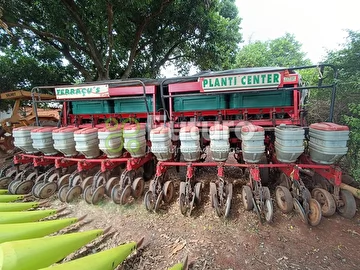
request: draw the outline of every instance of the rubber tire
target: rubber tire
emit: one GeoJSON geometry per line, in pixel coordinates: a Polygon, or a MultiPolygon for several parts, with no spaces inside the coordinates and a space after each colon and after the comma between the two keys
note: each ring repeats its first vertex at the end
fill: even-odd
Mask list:
{"type": "Polygon", "coordinates": [[[354,196],[347,190],[340,189],[340,198],[343,200],[344,204],[345,205],[340,208],[338,206],[337,210],[341,216],[350,219],[354,217],[356,213],[356,202],[354,196]]]}

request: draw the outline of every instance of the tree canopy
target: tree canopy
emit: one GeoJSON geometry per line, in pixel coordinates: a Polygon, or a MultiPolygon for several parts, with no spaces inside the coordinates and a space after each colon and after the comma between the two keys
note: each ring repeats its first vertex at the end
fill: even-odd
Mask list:
{"type": "Polygon", "coordinates": [[[105,0],[92,1],[88,0],[0,0],[3,15],[1,19],[3,29],[0,33],[0,39],[6,37],[7,45],[11,44],[22,43],[30,50],[36,51],[42,49],[59,53],[57,60],[63,58],[86,80],[101,80],[115,78],[142,77],[155,77],[159,75],[160,68],[171,62],[184,72],[192,65],[202,69],[221,69],[230,67],[234,63],[238,45],[241,40],[240,27],[240,20],[234,0],[135,0],[131,1],[105,0]]]}
{"type": "Polygon", "coordinates": [[[298,66],[303,65],[310,64],[310,60],[306,58],[306,54],[302,50],[302,44],[296,40],[295,36],[291,34],[287,33],[283,36],[272,40],[261,42],[263,41],[255,41],[243,46],[239,52],[236,58],[236,63],[238,67],[271,67],[269,66],[278,67],[298,66]]]}

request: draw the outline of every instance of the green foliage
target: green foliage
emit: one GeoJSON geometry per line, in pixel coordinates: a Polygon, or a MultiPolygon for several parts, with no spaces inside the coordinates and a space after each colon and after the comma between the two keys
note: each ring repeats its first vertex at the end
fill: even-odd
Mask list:
{"type": "MultiPolygon", "coordinates": [[[[133,1],[103,0],[96,1],[84,0],[77,1],[71,0],[65,0],[59,1],[49,0],[24,1],[20,0],[0,0],[4,7],[2,20],[18,40],[30,40],[28,46],[36,42],[42,46],[48,45],[60,53],[82,76],[86,80],[99,80],[113,78],[144,77],[154,77],[159,76],[160,68],[172,62],[181,70],[193,65],[201,69],[220,69],[230,67],[234,62],[238,44],[241,40],[239,29],[240,20],[234,0],[137,0],[133,1]]],[[[4,30],[0,34],[0,39],[7,35],[4,30]]]]}
{"type": "Polygon", "coordinates": [[[306,54],[301,50],[302,45],[295,39],[295,36],[288,33],[287,32],[284,36],[276,39],[263,42],[259,41],[254,42],[244,46],[239,52],[236,59],[236,63],[237,67],[272,67],[288,67],[306,65],[310,65],[310,60],[305,58],[306,54]]]}
{"type": "Polygon", "coordinates": [[[349,108],[351,115],[344,115],[345,123],[349,126],[350,130],[350,138],[348,156],[348,160],[350,168],[352,174],[354,178],[360,180],[360,104],[350,103],[349,108]]]}

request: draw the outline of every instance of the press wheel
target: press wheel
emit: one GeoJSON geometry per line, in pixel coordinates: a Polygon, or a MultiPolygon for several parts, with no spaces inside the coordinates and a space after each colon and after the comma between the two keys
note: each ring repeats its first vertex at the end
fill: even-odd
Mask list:
{"type": "Polygon", "coordinates": [[[93,205],[99,204],[97,203],[100,202],[101,198],[102,200],[105,194],[105,190],[106,191],[104,186],[102,185],[98,187],[97,187],[94,192],[92,196],[92,197],[91,201],[93,205]]]}
{"type": "Polygon", "coordinates": [[[105,186],[106,194],[109,198],[111,197],[111,193],[114,186],[119,183],[120,180],[119,177],[112,177],[106,182],[105,186]]]}
{"type": "Polygon", "coordinates": [[[333,197],[327,190],[320,188],[314,188],[312,191],[312,197],[317,201],[318,201],[321,207],[321,211],[323,216],[328,217],[333,215],[336,211],[336,205],[335,201],[333,197]]]}
{"type": "Polygon", "coordinates": [[[51,196],[56,193],[57,187],[57,183],[55,182],[46,182],[48,183],[44,183],[41,187],[40,185],[38,192],[38,197],[41,199],[49,198],[51,196]]]}
{"type": "Polygon", "coordinates": [[[342,205],[337,208],[338,211],[340,215],[344,217],[349,219],[353,218],[356,212],[356,202],[354,196],[347,190],[340,189],[340,198],[342,202],[342,205]]]}
{"type": "Polygon", "coordinates": [[[40,189],[42,186],[43,184],[44,186],[44,182],[40,181],[41,182],[36,182],[34,186],[33,185],[32,190],[31,192],[34,197],[39,198],[39,193],[40,189]]]}
{"type": "Polygon", "coordinates": [[[299,214],[302,221],[306,224],[308,224],[308,219],[304,210],[304,209],[300,203],[296,198],[293,198],[293,203],[295,211],[299,214]]]}
{"type": "Polygon", "coordinates": [[[284,186],[277,186],[275,192],[275,196],[277,204],[280,209],[283,213],[290,213],[293,209],[294,208],[293,203],[293,198],[289,190],[284,186]]]}
{"type": "Polygon", "coordinates": [[[26,178],[26,181],[35,181],[38,176],[39,175],[35,172],[30,173],[26,178]]]}
{"type": "Polygon", "coordinates": [[[12,179],[16,176],[17,172],[17,170],[16,169],[12,169],[12,170],[7,171],[5,176],[8,177],[10,177],[12,179]]]}
{"type": "Polygon", "coordinates": [[[91,204],[92,204],[92,186],[90,185],[88,186],[86,186],[83,193],[83,197],[86,203],[91,204]]]}
{"type": "Polygon", "coordinates": [[[114,203],[119,204],[120,204],[121,195],[122,191],[120,185],[121,184],[116,184],[112,189],[111,194],[111,198],[114,203]]]}
{"type": "Polygon", "coordinates": [[[31,192],[33,185],[34,187],[34,182],[31,180],[24,180],[26,181],[21,181],[16,187],[14,190],[14,194],[29,194],[31,192]]]}
{"type": "Polygon", "coordinates": [[[225,206],[225,212],[224,217],[227,218],[229,217],[230,213],[232,197],[233,197],[233,187],[232,183],[228,183],[226,186],[226,194],[227,194],[225,206]]]}
{"type": "Polygon", "coordinates": [[[249,211],[253,209],[254,207],[253,198],[253,194],[251,189],[248,185],[244,185],[242,188],[242,199],[245,209],[245,210],[249,211]]]}
{"type": "Polygon", "coordinates": [[[15,194],[15,191],[18,186],[19,184],[20,186],[21,181],[19,180],[13,180],[8,186],[8,190],[10,194],[15,194]]]}
{"type": "Polygon", "coordinates": [[[154,211],[157,212],[158,212],[159,208],[160,210],[161,203],[164,197],[164,191],[161,191],[156,200],[154,211]]]}
{"type": "Polygon", "coordinates": [[[174,185],[172,181],[166,181],[163,187],[164,194],[163,199],[165,203],[170,203],[173,198],[174,194],[174,185]]]}
{"type": "Polygon", "coordinates": [[[144,198],[144,202],[145,206],[148,211],[153,211],[155,207],[155,201],[153,193],[151,190],[148,190],[145,194],[144,198]]]}
{"type": "Polygon", "coordinates": [[[44,181],[46,174],[47,173],[42,173],[44,174],[40,174],[35,180],[35,183],[41,182],[45,182],[44,181]]]}
{"type": "Polygon", "coordinates": [[[198,205],[199,204],[201,203],[201,189],[202,185],[201,182],[197,182],[194,187],[195,193],[195,197],[198,205]]]}
{"type": "Polygon", "coordinates": [[[66,197],[68,190],[69,192],[70,186],[66,184],[67,185],[64,185],[60,188],[58,192],[58,196],[61,202],[65,202],[66,197]]]}
{"type": "Polygon", "coordinates": [[[265,202],[264,206],[265,220],[269,223],[271,223],[273,219],[273,215],[274,213],[273,208],[273,204],[271,200],[270,199],[266,199],[265,202]]]}
{"type": "Polygon", "coordinates": [[[136,200],[138,198],[143,194],[144,190],[145,182],[143,178],[141,177],[137,177],[132,183],[131,187],[132,195],[136,200]]]}
{"type": "Polygon", "coordinates": [[[186,200],[185,193],[180,193],[179,202],[180,209],[181,213],[185,216],[187,212],[188,208],[186,204],[186,200]]]}
{"type": "Polygon", "coordinates": [[[122,192],[120,198],[120,203],[121,205],[125,205],[129,200],[132,192],[131,186],[129,185],[127,185],[122,192]]]}
{"type": "Polygon", "coordinates": [[[317,226],[320,222],[322,217],[321,211],[321,207],[319,203],[319,202],[314,199],[311,198],[309,201],[309,209],[308,218],[309,224],[313,226],[317,226]]]}
{"type": "Polygon", "coordinates": [[[69,203],[73,201],[75,199],[81,195],[82,191],[81,187],[78,185],[71,187],[68,191],[65,198],[65,202],[69,203]]]}

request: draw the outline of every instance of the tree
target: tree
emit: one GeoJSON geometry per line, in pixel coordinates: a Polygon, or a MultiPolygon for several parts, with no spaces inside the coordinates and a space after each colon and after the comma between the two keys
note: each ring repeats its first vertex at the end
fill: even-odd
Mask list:
{"type": "Polygon", "coordinates": [[[257,41],[250,43],[241,48],[238,54],[236,59],[236,63],[237,67],[287,67],[296,66],[307,65],[311,63],[309,59],[306,59],[306,54],[302,50],[302,45],[295,38],[295,36],[287,33],[285,35],[276,39],[270,40],[265,42],[257,41]]]}
{"type": "MultiPolygon", "coordinates": [[[[85,0],[0,0],[3,7],[2,23],[6,24],[14,37],[48,45],[58,51],[73,67],[77,69],[85,80],[102,80],[111,78],[146,77],[155,77],[159,75],[160,68],[171,61],[178,66],[184,67],[184,63],[193,65],[201,69],[222,68],[234,64],[238,44],[241,40],[239,29],[240,20],[234,0],[185,0],[181,1],[169,0],[136,0],[132,1],[104,0],[95,1],[85,0]]],[[[2,31],[0,38],[7,33],[2,31]]]]}

